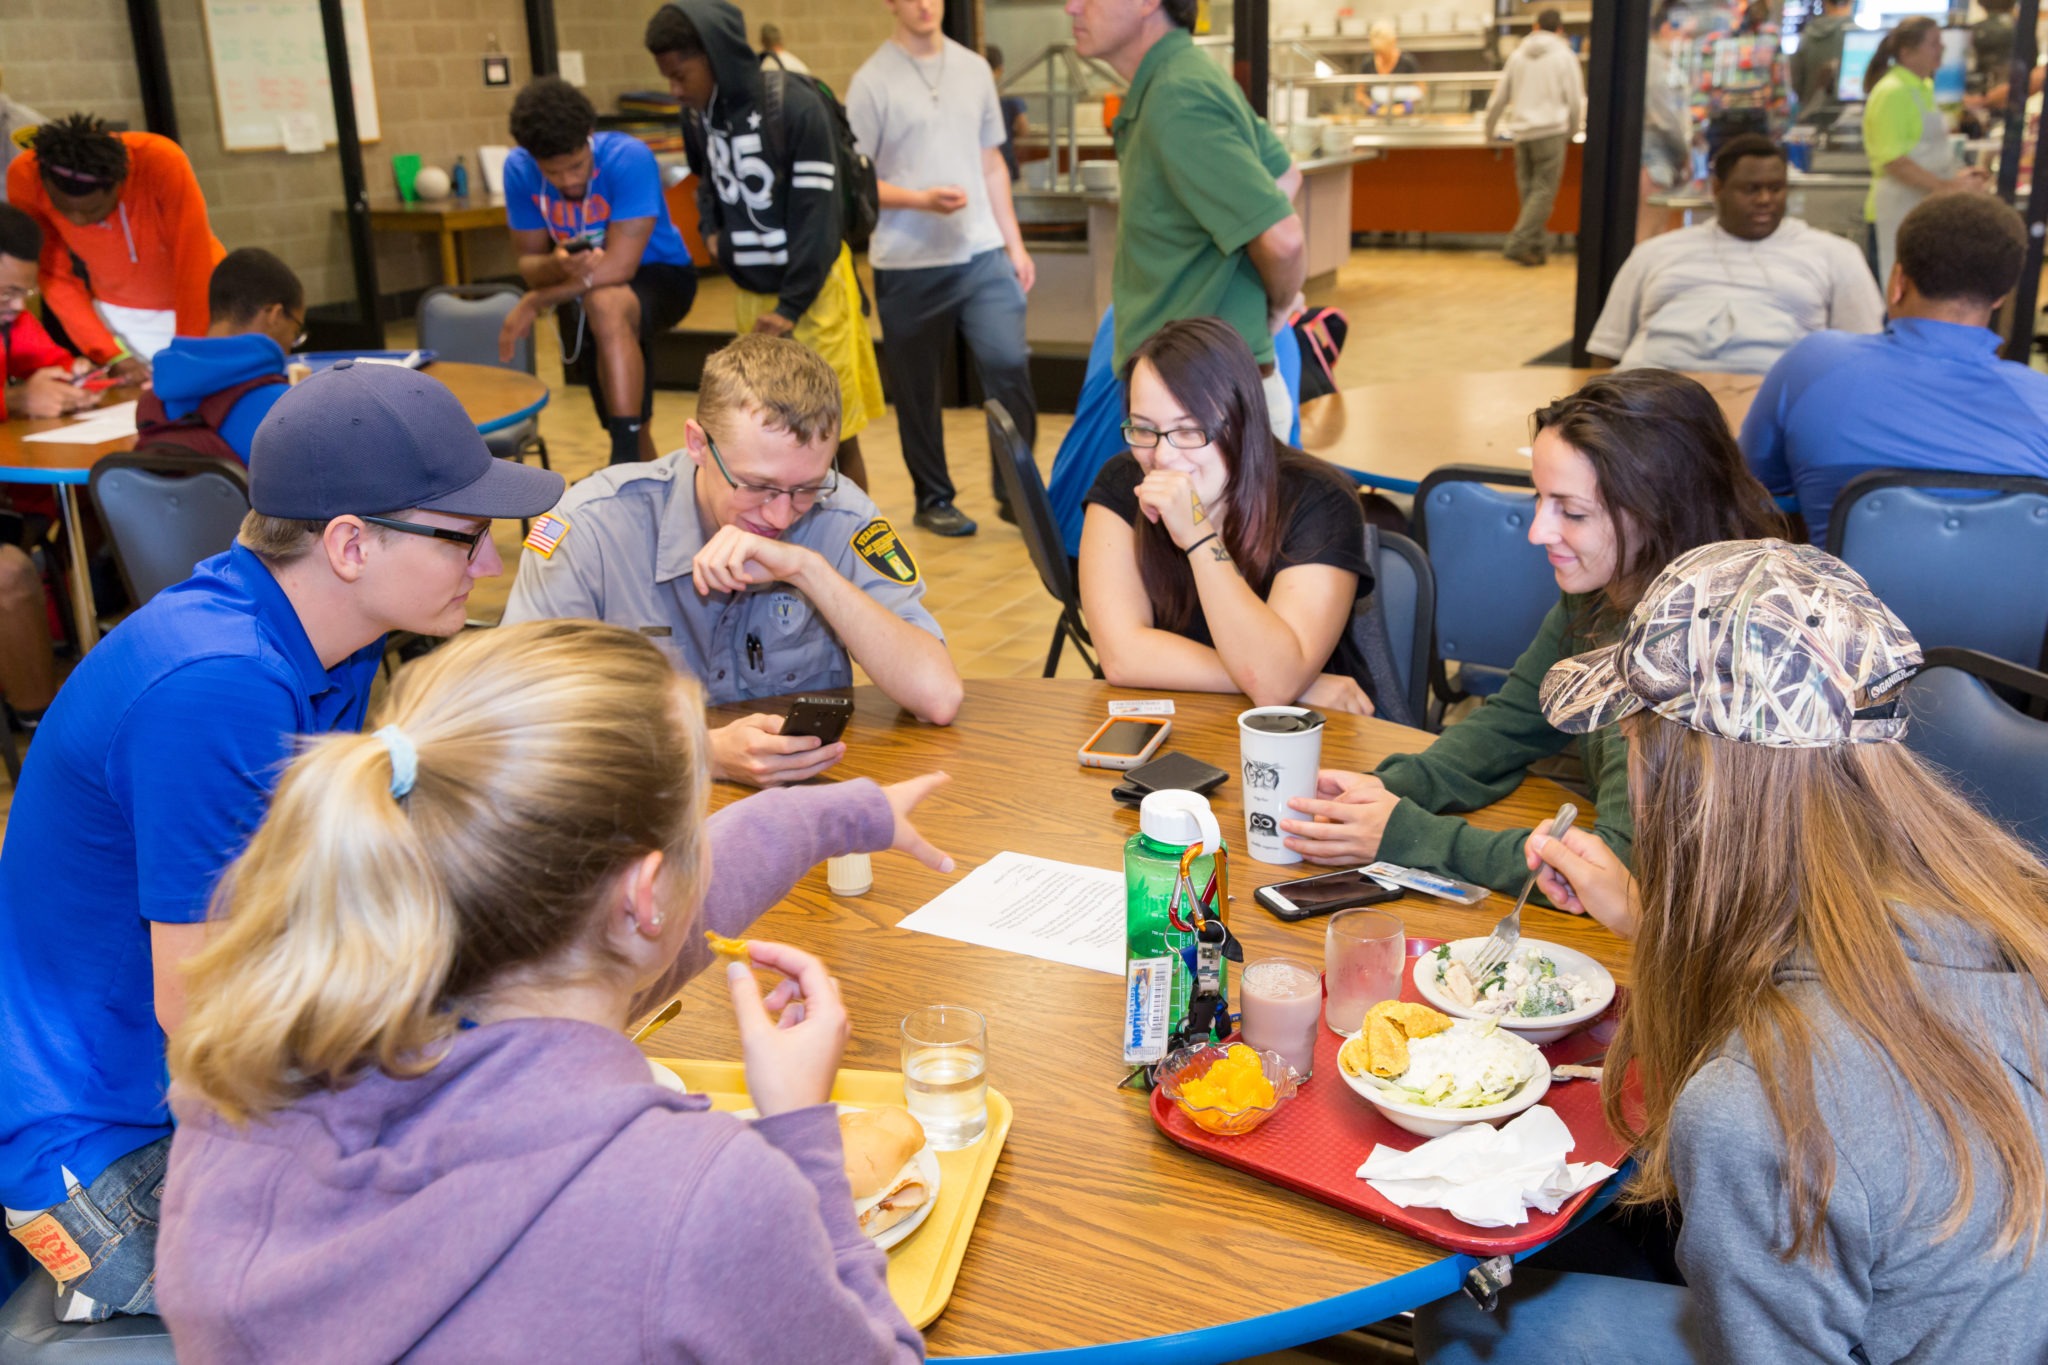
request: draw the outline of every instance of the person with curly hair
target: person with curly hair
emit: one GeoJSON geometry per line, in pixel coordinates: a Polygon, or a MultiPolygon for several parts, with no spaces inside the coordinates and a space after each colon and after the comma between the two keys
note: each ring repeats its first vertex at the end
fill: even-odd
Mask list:
{"type": "Polygon", "coordinates": [[[506,361],[542,311],[556,307],[564,356],[573,359],[590,346],[596,351],[588,371],[591,397],[611,439],[611,464],[652,460],[657,454],[649,426],[653,404],[647,364],[653,341],[688,315],[698,283],[691,257],[669,214],[656,158],[643,142],[625,133],[596,131],[596,110],[580,90],[559,77],[547,76],[532,81],[514,100],[509,127],[517,147],[507,159],[504,175],[508,221],[527,292],[504,325],[499,352],[506,361]]]}
{"type": "Polygon", "coordinates": [[[30,214],[44,234],[39,276],[45,300],[77,349],[127,383],[147,379],[150,360],[176,336],[205,336],[209,321],[207,293],[213,269],[227,253],[211,230],[203,195],[185,153],[172,140],[147,132],[114,132],[95,115],[76,113],[38,127],[26,151],[7,167],[8,201],[30,214]]]}

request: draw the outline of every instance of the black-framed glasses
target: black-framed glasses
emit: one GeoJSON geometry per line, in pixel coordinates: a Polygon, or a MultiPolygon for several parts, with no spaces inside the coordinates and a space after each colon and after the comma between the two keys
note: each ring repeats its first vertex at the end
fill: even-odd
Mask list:
{"type": "Polygon", "coordinates": [[[816,484],[788,488],[769,484],[760,484],[738,480],[725,465],[714,439],[706,431],[705,438],[717,468],[739,499],[753,506],[766,506],[782,496],[788,496],[795,511],[806,511],[819,501],[835,492],[839,482],[836,461],[823,480],[816,484]]]}
{"type": "Polygon", "coordinates": [[[359,519],[366,523],[393,531],[443,540],[462,545],[466,548],[466,560],[473,562],[482,544],[489,537],[490,527],[488,521],[480,528],[471,532],[458,531],[446,528],[381,516],[363,515],[359,519]]]}
{"type": "Polygon", "coordinates": [[[1120,428],[1129,448],[1153,449],[1163,441],[1177,449],[1199,449],[1211,444],[1211,434],[1198,427],[1181,427],[1163,431],[1126,421],[1120,428]]]}

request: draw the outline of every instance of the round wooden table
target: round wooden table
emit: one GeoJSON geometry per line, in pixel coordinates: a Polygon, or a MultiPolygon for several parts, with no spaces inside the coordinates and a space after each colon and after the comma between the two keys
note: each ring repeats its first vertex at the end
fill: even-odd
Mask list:
{"type": "MultiPolygon", "coordinates": [[[[1138,816],[1109,797],[1119,774],[1079,767],[1073,756],[1115,697],[1144,695],[1081,680],[970,681],[958,722],[943,729],[918,723],[871,686],[858,689],[847,755],[832,776],[890,782],[941,769],[953,779],[918,809],[919,828],[957,860],[956,874],[944,877],[898,855],[876,855],[874,889],[859,898],[832,897],[819,867],[751,931],[813,950],[832,964],[854,1021],[845,1067],[894,1071],[900,1066],[897,1023],[912,1007],[945,1001],[977,1007],[989,1018],[989,1083],[1011,1099],[1016,1115],[948,1308],[926,1331],[934,1357],[1039,1356],[1070,1362],[1229,1361],[1329,1336],[1451,1293],[1473,1262],[1185,1152],[1154,1130],[1144,1095],[1116,1088],[1124,1073],[1116,1043],[1123,982],[1114,976],[896,929],[897,921],[1001,850],[1115,869],[1138,816]],[[1190,1269],[1221,1251],[1235,1272],[1220,1282],[1190,1269]]],[[[740,1054],[723,976],[712,972],[683,992],[680,1014],[642,1042],[652,1056],[735,1060],[740,1054]]],[[[1320,962],[1325,922],[1283,925],[1253,903],[1254,887],[1319,869],[1274,867],[1233,856],[1231,925],[1251,957],[1283,951],[1320,962]]],[[[1238,696],[1181,695],[1168,746],[1236,772],[1238,696]]],[[[1370,769],[1381,757],[1427,745],[1427,734],[1373,720],[1330,715],[1323,765],[1370,769]]],[[[1387,904],[1414,935],[1447,938],[1485,931],[1512,903],[1501,896],[1470,909],[1412,896],[1387,904]]],[[[1628,981],[1629,946],[1592,922],[1534,906],[1524,913],[1526,932],[1589,951],[1628,981]]],[[[1489,828],[1527,828],[1553,815],[1565,792],[1534,779],[1472,819],[1489,828]]],[[[1236,776],[1211,798],[1234,852],[1244,844],[1236,776]]],[[[719,783],[716,805],[746,793],[719,783]]],[[[722,707],[713,724],[754,709],[722,707]]]]}
{"type": "MultiPolygon", "coordinates": [[[[90,649],[100,637],[81,532],[77,489],[89,483],[92,467],[104,456],[134,449],[133,435],[94,445],[28,442],[25,436],[69,425],[69,420],[12,418],[0,423],[0,483],[46,484],[56,486],[70,557],[70,590],[80,653],[90,649]]],[[[532,374],[498,367],[457,362],[433,362],[422,370],[450,387],[482,434],[508,427],[537,414],[549,402],[549,387],[532,374]]],[[[141,390],[127,386],[107,391],[102,404],[134,401],[141,390]]]]}
{"type": "MultiPolygon", "coordinates": [[[[1432,471],[1447,464],[1474,463],[1526,468],[1531,413],[1606,371],[1533,366],[1510,370],[1446,375],[1360,387],[1308,401],[1301,408],[1303,448],[1352,472],[1365,487],[1412,494],[1432,471]]],[[[1716,397],[1733,430],[1738,431],[1761,381],[1761,376],[1701,373],[1692,375],[1716,397]]]]}

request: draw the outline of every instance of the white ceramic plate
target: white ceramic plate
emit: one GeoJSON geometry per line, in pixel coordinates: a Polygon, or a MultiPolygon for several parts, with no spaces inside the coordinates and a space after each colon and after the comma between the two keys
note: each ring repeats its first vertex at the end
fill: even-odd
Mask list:
{"type": "MultiPolygon", "coordinates": [[[[1554,1042],[1599,1017],[1612,1003],[1616,984],[1610,972],[1596,960],[1577,950],[1540,939],[1522,938],[1516,954],[1533,947],[1553,960],[1562,974],[1577,976],[1595,988],[1594,1003],[1564,1014],[1527,1018],[1512,1015],[1488,1016],[1456,1002],[1435,978],[1438,961],[1434,948],[1414,959],[1413,975],[1416,988],[1429,1006],[1455,1018],[1494,1018],[1502,1027],[1539,1046],[1554,1042]]],[[[1471,956],[1486,941],[1483,936],[1450,941],[1453,959],[1471,956]]]]}
{"type": "Polygon", "coordinates": [[[1495,1105],[1464,1108],[1448,1108],[1416,1105],[1397,1099],[1365,1078],[1353,1075],[1338,1062],[1336,1070],[1348,1086],[1379,1109],[1389,1120],[1405,1130],[1426,1138],[1439,1137],[1472,1123],[1496,1123],[1519,1114],[1532,1107],[1546,1095],[1551,1083],[1549,1068],[1539,1055],[1534,1073],[1509,1099],[1495,1105]]]}
{"type": "MultiPolygon", "coordinates": [[[[941,1169],[935,1152],[928,1143],[912,1156],[905,1166],[913,1169],[926,1184],[930,1197],[909,1217],[877,1235],[870,1235],[870,1240],[886,1252],[906,1239],[927,1220],[936,1204],[941,1181],[941,1169]]],[[[758,1118],[758,1111],[752,1108],[733,1111],[735,1117],[748,1121],[758,1118]]],[[[839,1113],[861,1112],[864,1107],[841,1103],[836,1107],[839,1113]]]]}

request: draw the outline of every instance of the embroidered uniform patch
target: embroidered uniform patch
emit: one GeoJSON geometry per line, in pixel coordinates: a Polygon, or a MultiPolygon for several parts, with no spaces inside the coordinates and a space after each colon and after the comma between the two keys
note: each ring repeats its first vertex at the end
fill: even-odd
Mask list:
{"type": "Polygon", "coordinates": [[[92,1262],[68,1231],[49,1213],[45,1213],[26,1224],[9,1230],[11,1236],[23,1245],[32,1257],[48,1271],[60,1286],[87,1273],[92,1268],[92,1262]]]}
{"type": "Polygon", "coordinates": [[[544,558],[550,558],[571,528],[571,523],[564,517],[551,513],[535,519],[523,543],[525,547],[538,553],[544,558]]]}
{"type": "Polygon", "coordinates": [[[881,576],[907,586],[918,582],[919,572],[907,548],[903,545],[887,519],[878,517],[852,536],[851,545],[856,554],[881,576]]]}
{"type": "Polygon", "coordinates": [[[797,594],[789,592],[775,592],[769,599],[771,616],[780,634],[786,637],[795,633],[805,621],[805,600],[797,594]]]}

